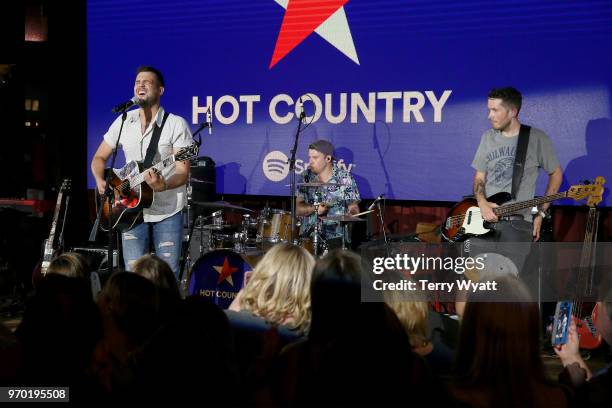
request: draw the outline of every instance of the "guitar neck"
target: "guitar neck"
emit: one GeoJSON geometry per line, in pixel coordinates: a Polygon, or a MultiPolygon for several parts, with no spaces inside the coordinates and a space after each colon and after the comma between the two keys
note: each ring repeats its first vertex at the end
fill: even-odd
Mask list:
{"type": "Polygon", "coordinates": [[[161,172],[165,168],[169,166],[175,162],[175,155],[170,155],[146,170],[133,177],[129,179],[130,188],[134,188],[144,182],[144,175],[147,170],[153,169],[158,172],[161,172]]]}
{"type": "MultiPolygon", "coordinates": [[[[59,192],[55,208],[49,237],[47,241],[46,247],[53,248],[53,243],[57,224],[60,210],[62,201],[63,192],[59,192]]],[[[47,254],[49,248],[45,248],[45,257],[47,254]]]]}
{"type": "Polygon", "coordinates": [[[567,197],[567,192],[561,192],[555,194],[541,197],[525,201],[510,204],[494,208],[493,211],[497,216],[503,216],[513,214],[521,210],[532,207],[537,206],[541,204],[551,202],[563,198],[567,197]]]}
{"type": "Polygon", "coordinates": [[[597,235],[599,220],[599,212],[597,211],[597,207],[590,207],[589,210],[581,254],[580,264],[578,272],[576,297],[575,302],[580,303],[581,296],[591,296],[592,292],[593,276],[595,264],[595,252],[597,240],[597,235]]]}
{"type": "Polygon", "coordinates": [[[42,275],[45,275],[47,271],[51,261],[53,257],[54,247],[55,233],[57,224],[62,202],[64,190],[64,183],[58,195],[55,209],[51,226],[49,238],[45,241],[43,257],[41,264],[41,271],[42,275]]]}

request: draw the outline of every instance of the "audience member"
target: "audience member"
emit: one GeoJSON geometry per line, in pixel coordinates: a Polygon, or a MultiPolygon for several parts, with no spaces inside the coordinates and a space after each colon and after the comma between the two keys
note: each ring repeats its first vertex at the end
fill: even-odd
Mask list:
{"type": "MultiPolygon", "coordinates": [[[[612,406],[612,364],[608,364],[596,373],[591,373],[591,371],[581,356],[579,348],[579,340],[576,327],[576,322],[572,321],[569,330],[568,342],[564,345],[556,348],[556,352],[559,356],[564,367],[564,371],[560,376],[561,382],[570,386],[575,392],[576,405],[587,406],[608,407],[612,406]]],[[[603,296],[601,301],[597,302],[598,316],[596,323],[596,329],[608,345],[612,345],[612,288],[606,290],[604,285],[602,289],[603,296]]]]}
{"type": "MultiPolygon", "coordinates": [[[[277,385],[275,391],[268,394],[269,398],[287,405],[314,405],[323,403],[331,405],[348,404],[367,405],[404,404],[439,404],[444,390],[434,390],[431,376],[423,360],[411,351],[408,337],[394,313],[382,302],[360,302],[362,269],[360,257],[352,252],[337,250],[317,261],[311,284],[312,310],[312,322],[308,339],[288,346],[282,353],[275,379],[277,385]]],[[[265,399],[267,394],[261,393],[260,398],[265,399]]]]}
{"type": "Polygon", "coordinates": [[[144,277],[153,283],[157,289],[158,293],[160,318],[162,323],[168,321],[175,312],[179,305],[181,298],[178,285],[174,274],[168,263],[157,256],[153,254],[147,254],[136,260],[132,267],[133,272],[144,277]]]}
{"type": "Polygon", "coordinates": [[[312,272],[315,262],[311,254],[301,247],[290,244],[282,243],[274,246],[263,257],[249,276],[248,281],[245,286],[238,294],[230,306],[230,310],[248,312],[263,319],[272,326],[282,325],[299,333],[306,333],[310,324],[310,284],[312,272]]]}
{"type": "Polygon", "coordinates": [[[243,389],[236,364],[233,340],[228,320],[223,311],[207,299],[197,296],[193,296],[184,300],[173,318],[152,336],[135,358],[136,386],[131,390],[130,399],[137,401],[152,401],[158,403],[162,402],[170,405],[185,402],[216,406],[232,406],[242,401],[243,389]]]}
{"type": "Polygon", "coordinates": [[[510,275],[494,277],[497,283],[496,302],[491,302],[490,294],[480,290],[469,295],[463,316],[451,390],[452,395],[467,406],[476,407],[504,406],[511,407],[546,407],[551,406],[560,407],[567,406],[567,397],[561,388],[546,381],[540,353],[540,319],[538,305],[533,300],[526,286],[517,278],[510,275]]]}
{"type": "Polygon", "coordinates": [[[166,290],[176,296],[180,296],[177,281],[168,263],[157,256],[153,254],[148,254],[137,259],[133,265],[132,271],[146,278],[155,284],[156,287],[166,290]]]}
{"type": "Polygon", "coordinates": [[[38,284],[34,296],[28,301],[21,323],[15,332],[23,350],[24,362],[21,384],[32,386],[70,386],[76,400],[82,397],[88,381],[87,371],[96,345],[102,336],[102,327],[99,313],[92,299],[90,289],[86,281],[53,273],[45,276],[38,284]]]}
{"type": "Polygon", "coordinates": [[[116,272],[108,280],[98,298],[98,302],[104,330],[104,339],[97,345],[94,367],[103,385],[117,396],[130,387],[134,380],[134,374],[131,365],[133,355],[142,349],[145,343],[159,327],[158,298],[158,293],[153,283],[138,274],[127,272],[116,272]]]}
{"type": "Polygon", "coordinates": [[[81,254],[74,252],[65,252],[52,260],[47,271],[48,274],[60,274],[68,277],[88,279],[90,271],[87,261],[81,254]]]}
{"type": "Polygon", "coordinates": [[[428,336],[428,324],[430,312],[427,302],[417,300],[415,296],[409,291],[393,291],[389,290],[384,293],[386,303],[395,313],[409,338],[411,348],[413,352],[425,358],[429,366],[435,374],[443,377],[449,374],[453,359],[453,354],[451,349],[441,342],[434,343],[428,336]]]}

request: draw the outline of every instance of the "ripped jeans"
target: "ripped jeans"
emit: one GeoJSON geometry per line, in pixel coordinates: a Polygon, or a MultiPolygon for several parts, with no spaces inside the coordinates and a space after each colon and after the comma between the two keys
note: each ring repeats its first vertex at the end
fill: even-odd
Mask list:
{"type": "Polygon", "coordinates": [[[131,270],[131,267],[136,260],[149,252],[149,229],[151,227],[155,251],[155,254],[160,258],[168,263],[177,278],[178,278],[183,231],[183,217],[181,211],[172,216],[161,221],[152,223],[142,223],[122,234],[122,241],[123,255],[126,270],[131,270]]]}

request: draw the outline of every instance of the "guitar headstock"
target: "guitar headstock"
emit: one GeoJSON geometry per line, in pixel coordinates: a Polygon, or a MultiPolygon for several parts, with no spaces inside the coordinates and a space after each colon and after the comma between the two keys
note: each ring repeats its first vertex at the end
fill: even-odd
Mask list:
{"type": "Polygon", "coordinates": [[[71,187],[71,179],[69,178],[65,178],[67,179],[64,179],[60,187],[59,192],[60,193],[66,193],[70,191],[71,187]]]}
{"type": "Polygon", "coordinates": [[[606,181],[603,176],[596,177],[595,183],[591,185],[594,187],[593,192],[587,201],[587,205],[591,207],[597,206],[603,199],[603,193],[604,189],[603,185],[606,181]]]}
{"type": "Polygon", "coordinates": [[[175,160],[178,161],[183,161],[190,160],[198,156],[199,151],[199,147],[197,144],[193,144],[189,146],[181,149],[175,154],[175,160]]]}
{"type": "Polygon", "coordinates": [[[603,197],[603,192],[604,190],[603,185],[605,182],[605,178],[601,176],[596,178],[595,183],[589,184],[574,185],[569,188],[567,192],[567,195],[575,200],[581,200],[588,197],[588,206],[594,206],[598,204],[602,201],[603,197]]]}

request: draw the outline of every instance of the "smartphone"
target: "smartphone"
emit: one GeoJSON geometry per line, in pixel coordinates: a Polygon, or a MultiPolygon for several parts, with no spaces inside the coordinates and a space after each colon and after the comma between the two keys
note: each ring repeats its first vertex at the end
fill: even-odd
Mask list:
{"type": "Polygon", "coordinates": [[[566,344],[568,339],[568,333],[572,314],[573,302],[569,301],[561,301],[557,303],[551,337],[551,342],[553,346],[556,346],[566,344]]]}

